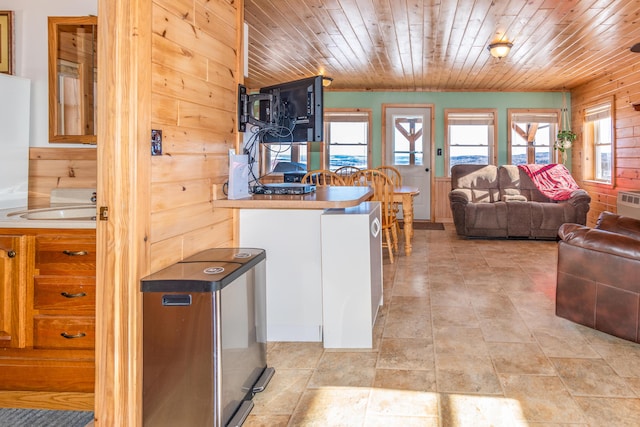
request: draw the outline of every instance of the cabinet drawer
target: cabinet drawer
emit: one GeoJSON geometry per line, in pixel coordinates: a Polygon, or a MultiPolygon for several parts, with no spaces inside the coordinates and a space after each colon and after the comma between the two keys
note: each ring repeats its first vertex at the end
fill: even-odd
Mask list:
{"type": "Polygon", "coordinates": [[[95,345],[95,321],[93,317],[67,316],[36,316],[34,319],[34,348],[40,348],[93,349],[95,345]]]}
{"type": "Polygon", "coordinates": [[[96,240],[94,236],[69,236],[62,235],[58,236],[37,236],[36,241],[36,268],[40,270],[40,274],[65,274],[69,272],[78,275],[86,275],[90,276],[95,275],[96,261],[96,240]]]}
{"type": "Polygon", "coordinates": [[[74,310],[95,311],[95,276],[35,276],[34,308],[38,310],[74,310]]]}

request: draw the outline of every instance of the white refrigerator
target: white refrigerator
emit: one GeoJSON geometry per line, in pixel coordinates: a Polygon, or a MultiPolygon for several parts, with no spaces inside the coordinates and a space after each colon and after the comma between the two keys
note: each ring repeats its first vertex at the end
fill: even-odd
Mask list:
{"type": "Polygon", "coordinates": [[[30,80],[10,75],[0,74],[0,135],[0,174],[0,209],[27,206],[28,198],[29,141],[30,111],[30,80]]]}

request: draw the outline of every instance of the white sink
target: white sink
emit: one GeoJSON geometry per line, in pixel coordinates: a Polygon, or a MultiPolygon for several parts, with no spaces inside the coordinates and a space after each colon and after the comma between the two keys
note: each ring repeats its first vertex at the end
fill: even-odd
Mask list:
{"type": "Polygon", "coordinates": [[[29,220],[73,220],[77,221],[81,220],[88,221],[95,221],[96,217],[96,205],[78,205],[76,206],[69,206],[48,208],[17,211],[8,214],[7,217],[13,217],[17,216],[29,220]]]}

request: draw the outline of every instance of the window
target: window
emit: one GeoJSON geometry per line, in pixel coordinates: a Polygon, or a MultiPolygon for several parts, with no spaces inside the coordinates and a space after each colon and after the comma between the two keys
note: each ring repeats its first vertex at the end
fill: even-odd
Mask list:
{"type": "Polygon", "coordinates": [[[425,117],[424,114],[412,115],[414,114],[398,114],[393,117],[394,131],[393,136],[392,155],[392,165],[422,165],[424,156],[423,149],[423,129],[425,117]]]}
{"type": "Polygon", "coordinates": [[[325,110],[324,119],[324,131],[326,146],[325,156],[328,159],[329,169],[334,170],[342,166],[354,166],[363,169],[369,167],[370,157],[370,149],[371,111],[363,110],[325,110]]]}
{"type": "Polygon", "coordinates": [[[298,170],[307,170],[307,143],[260,143],[261,155],[261,176],[274,172],[280,173],[298,170]]]}
{"type": "Polygon", "coordinates": [[[558,130],[560,113],[558,110],[542,110],[528,109],[524,110],[508,109],[509,128],[508,163],[516,165],[521,164],[546,164],[558,162],[557,153],[553,148],[558,130]]]}
{"type": "Polygon", "coordinates": [[[613,184],[614,140],[613,134],[612,100],[604,103],[586,108],[584,112],[584,150],[585,156],[584,167],[585,179],[608,184],[613,184]]]}
{"type": "Polygon", "coordinates": [[[497,139],[496,110],[481,109],[473,110],[466,110],[445,109],[445,167],[450,177],[451,167],[457,164],[496,164],[496,150],[495,146],[497,139]]]}

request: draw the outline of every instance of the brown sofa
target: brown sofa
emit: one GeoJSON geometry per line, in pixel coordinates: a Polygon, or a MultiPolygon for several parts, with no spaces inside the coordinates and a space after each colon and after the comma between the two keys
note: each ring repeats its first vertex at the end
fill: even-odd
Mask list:
{"type": "Polygon", "coordinates": [[[595,227],[591,228],[576,224],[564,224],[559,230],[557,281],[556,302],[556,315],[572,321],[630,341],[640,342],[640,260],[640,221],[608,212],[602,212],[595,227]]]}
{"type": "Polygon", "coordinates": [[[559,227],[564,223],[586,224],[586,217],[591,199],[589,195],[582,189],[574,191],[568,200],[558,202],[550,199],[541,193],[527,174],[515,165],[504,165],[499,167],[492,165],[454,165],[451,171],[451,181],[452,189],[449,195],[450,205],[457,234],[461,236],[476,237],[506,237],[544,239],[556,239],[559,227]]]}

